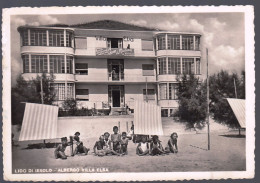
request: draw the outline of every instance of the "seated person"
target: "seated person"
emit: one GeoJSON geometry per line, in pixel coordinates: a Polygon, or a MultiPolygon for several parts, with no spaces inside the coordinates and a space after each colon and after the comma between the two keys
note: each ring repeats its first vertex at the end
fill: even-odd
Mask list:
{"type": "Polygon", "coordinates": [[[122,132],[122,137],[120,142],[121,148],[121,152],[123,155],[127,155],[128,153],[127,148],[128,144],[128,140],[126,134],[126,132],[122,132]]]}
{"type": "Polygon", "coordinates": [[[67,137],[62,137],[61,140],[61,144],[59,144],[56,148],[54,152],[55,159],[56,159],[60,158],[64,160],[68,158],[67,157],[65,154],[66,147],[70,144],[67,142],[67,137]]]}
{"type": "Polygon", "coordinates": [[[118,152],[116,153],[120,153],[120,148],[121,150],[120,146],[121,136],[122,135],[118,134],[118,127],[116,126],[114,126],[113,129],[114,134],[111,135],[111,140],[113,145],[112,150],[118,152]]]}
{"type": "Polygon", "coordinates": [[[107,148],[105,149],[110,149],[111,151],[111,140],[109,138],[110,134],[107,132],[105,132],[104,135],[104,140],[105,144],[104,149],[107,148]]]}
{"type": "Polygon", "coordinates": [[[104,135],[101,135],[99,139],[100,140],[96,142],[93,148],[93,150],[95,154],[95,155],[100,156],[104,156],[109,154],[113,154],[121,156],[120,155],[120,154],[110,149],[109,149],[105,146],[104,135]]]}
{"type": "Polygon", "coordinates": [[[174,153],[178,153],[178,151],[177,140],[178,136],[176,132],[173,132],[171,135],[169,140],[168,141],[167,146],[165,150],[165,151],[174,153]]]}
{"type": "Polygon", "coordinates": [[[154,156],[155,155],[160,155],[165,154],[165,153],[162,146],[158,136],[156,135],[155,134],[152,138],[152,140],[150,148],[150,154],[154,156]]]}
{"type": "Polygon", "coordinates": [[[132,125],[129,132],[127,133],[127,137],[129,140],[133,140],[132,139],[134,135],[134,125],[132,125]]]}
{"type": "Polygon", "coordinates": [[[79,139],[80,133],[78,132],[76,132],[73,137],[73,141],[76,141],[76,149],[75,147],[74,155],[75,155],[79,153],[84,153],[86,155],[89,153],[87,152],[91,149],[84,147],[86,146],[84,146],[82,141],[80,141],[80,137],[79,139]]]}
{"type": "Polygon", "coordinates": [[[149,147],[146,136],[144,134],[142,137],[142,141],[140,142],[139,143],[136,149],[136,154],[140,156],[148,155],[149,153],[149,147]]]}

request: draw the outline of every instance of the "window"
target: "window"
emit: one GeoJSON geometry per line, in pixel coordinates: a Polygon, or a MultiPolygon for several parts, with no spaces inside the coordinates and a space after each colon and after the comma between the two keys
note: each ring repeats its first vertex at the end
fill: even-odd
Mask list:
{"type": "Polygon", "coordinates": [[[66,56],[66,60],[67,64],[66,62],[67,71],[65,72],[69,73],[72,73],[72,70],[73,58],[72,56],[66,56]]]}
{"type": "Polygon", "coordinates": [[[75,66],[75,70],[76,74],[83,75],[88,75],[88,64],[86,63],[76,63],[75,66]]]}
{"type": "Polygon", "coordinates": [[[22,55],[23,65],[23,73],[29,73],[29,55],[22,55]]]}
{"type": "Polygon", "coordinates": [[[89,101],[89,90],[87,89],[76,89],[76,99],[89,101]]]}
{"type": "Polygon", "coordinates": [[[22,45],[24,46],[28,46],[29,44],[28,34],[28,30],[24,30],[21,32],[22,40],[22,45]]]}
{"type": "Polygon", "coordinates": [[[196,74],[201,74],[200,71],[201,73],[200,68],[200,58],[196,58],[196,74]]]}
{"type": "Polygon", "coordinates": [[[182,61],[182,74],[192,74],[196,73],[194,72],[195,70],[194,63],[194,59],[192,58],[183,58],[182,61]]]}
{"type": "Polygon", "coordinates": [[[87,38],[85,37],[77,37],[76,39],[75,37],[75,42],[77,50],[78,49],[87,49],[87,38]]]}
{"type": "Polygon", "coordinates": [[[164,117],[168,117],[168,109],[161,109],[161,116],[164,117]]]}
{"type": "Polygon", "coordinates": [[[146,99],[149,100],[155,100],[155,90],[153,89],[147,89],[147,96],[146,93],[146,89],[143,89],[143,97],[145,101],[146,99]]]}
{"type": "Polygon", "coordinates": [[[66,47],[72,47],[72,36],[73,36],[72,32],[68,31],[66,31],[66,47]]]}
{"type": "Polygon", "coordinates": [[[168,60],[168,74],[180,74],[181,72],[181,65],[180,58],[173,58],[169,57],[168,60]]]}
{"type": "Polygon", "coordinates": [[[49,56],[50,62],[50,73],[65,73],[65,68],[64,55],[51,55],[49,56]]]}
{"type": "Polygon", "coordinates": [[[159,71],[159,75],[167,74],[166,61],[166,57],[162,57],[164,58],[158,58],[159,71]]]}
{"type": "Polygon", "coordinates": [[[193,36],[182,36],[182,49],[185,50],[193,50],[194,48],[193,36]]]}
{"type": "Polygon", "coordinates": [[[170,50],[180,50],[180,36],[178,35],[168,35],[167,38],[168,36],[167,44],[167,48],[170,50]]]}
{"type": "Polygon", "coordinates": [[[195,50],[200,50],[200,36],[196,36],[195,39],[195,50]]]}
{"type": "Polygon", "coordinates": [[[31,29],[30,32],[30,40],[31,46],[47,46],[47,41],[46,30],[37,30],[31,29]]]}
{"type": "Polygon", "coordinates": [[[62,30],[50,30],[49,33],[49,46],[63,47],[64,45],[64,31],[62,30]]]}
{"type": "MultiPolygon", "coordinates": [[[[53,86],[56,97],[56,100],[65,100],[66,98],[65,87],[65,83],[55,83],[51,85],[53,86]]],[[[67,98],[74,98],[74,94],[73,90],[74,86],[73,83],[67,83],[67,98]]]]}
{"type": "Polygon", "coordinates": [[[154,76],[154,65],[152,64],[143,64],[142,67],[143,76],[154,76]]]}
{"type": "Polygon", "coordinates": [[[48,66],[47,59],[47,55],[32,55],[31,58],[31,72],[34,73],[39,73],[48,72],[48,66]]]}
{"type": "Polygon", "coordinates": [[[177,94],[178,85],[175,83],[169,83],[169,98],[170,100],[174,100],[178,99],[177,94]]]}
{"type": "Polygon", "coordinates": [[[160,94],[160,100],[164,100],[167,99],[167,84],[165,83],[161,84],[159,84],[160,94]]]}
{"type": "Polygon", "coordinates": [[[166,48],[166,44],[165,35],[161,36],[158,36],[158,50],[165,50],[166,48]]]}
{"type": "Polygon", "coordinates": [[[142,48],[143,51],[153,51],[153,41],[151,40],[141,40],[142,48]]]}
{"type": "Polygon", "coordinates": [[[107,48],[123,48],[123,39],[121,38],[108,38],[107,41],[107,48]]]}

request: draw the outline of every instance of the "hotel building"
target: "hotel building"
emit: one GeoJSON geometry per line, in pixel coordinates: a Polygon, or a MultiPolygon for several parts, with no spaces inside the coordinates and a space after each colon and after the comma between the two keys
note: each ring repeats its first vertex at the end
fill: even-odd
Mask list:
{"type": "Polygon", "coordinates": [[[201,35],[196,33],[186,33],[162,31],[155,29],[144,27],[108,20],[104,20],[83,24],[72,25],[20,26],[18,29],[21,39],[21,64],[23,68],[23,72],[22,76],[27,80],[34,78],[40,73],[53,73],[55,77],[55,83],[52,84],[55,89],[57,103],[60,104],[67,98],[75,98],[79,101],[79,105],[87,108],[106,109],[110,107],[116,111],[127,107],[133,109],[135,100],[144,100],[161,106],[163,116],[170,116],[178,106],[178,99],[176,95],[176,89],[177,83],[176,76],[179,74],[195,74],[201,77],[201,62],[200,39],[201,35]]]}

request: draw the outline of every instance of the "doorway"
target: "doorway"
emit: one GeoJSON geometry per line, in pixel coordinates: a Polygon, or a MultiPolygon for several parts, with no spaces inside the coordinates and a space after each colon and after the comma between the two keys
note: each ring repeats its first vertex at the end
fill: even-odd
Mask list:
{"type": "Polygon", "coordinates": [[[113,107],[120,107],[120,90],[112,90],[112,95],[113,107]]]}
{"type": "Polygon", "coordinates": [[[119,65],[112,65],[112,80],[119,80],[119,72],[120,68],[119,70],[119,65]]]}

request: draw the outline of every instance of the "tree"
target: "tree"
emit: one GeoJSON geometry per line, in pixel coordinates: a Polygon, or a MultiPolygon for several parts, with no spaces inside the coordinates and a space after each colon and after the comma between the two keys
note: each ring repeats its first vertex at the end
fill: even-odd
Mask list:
{"type": "Polygon", "coordinates": [[[205,122],[207,106],[206,97],[206,90],[205,83],[200,82],[198,77],[197,79],[193,74],[190,75],[184,75],[180,78],[181,77],[176,77],[179,82],[177,95],[178,97],[179,109],[178,107],[177,113],[181,120],[184,121],[188,122],[188,127],[192,128],[196,124],[202,127],[204,126],[205,122]]]}
{"type": "Polygon", "coordinates": [[[12,120],[12,124],[22,124],[24,110],[25,106],[24,104],[25,102],[36,103],[42,103],[41,100],[41,93],[40,95],[41,89],[41,78],[42,76],[42,81],[44,97],[44,104],[52,104],[55,98],[55,93],[53,88],[50,84],[54,82],[54,77],[52,74],[48,77],[44,72],[41,76],[37,76],[37,78],[29,81],[25,81],[21,74],[19,75],[16,81],[16,86],[12,87],[11,92],[12,120]]]}
{"type": "Polygon", "coordinates": [[[245,99],[245,84],[244,75],[240,79],[239,77],[236,73],[230,74],[226,71],[223,71],[223,70],[218,73],[211,76],[210,76],[209,80],[210,84],[210,113],[214,120],[220,123],[224,123],[230,127],[239,127],[239,124],[231,108],[228,103],[226,98],[236,98],[235,91],[235,83],[236,85],[237,93],[237,97],[241,99],[245,99]]]}
{"type": "Polygon", "coordinates": [[[62,104],[62,108],[66,111],[71,115],[75,115],[77,111],[77,100],[72,98],[69,98],[65,100],[62,104]]]}

